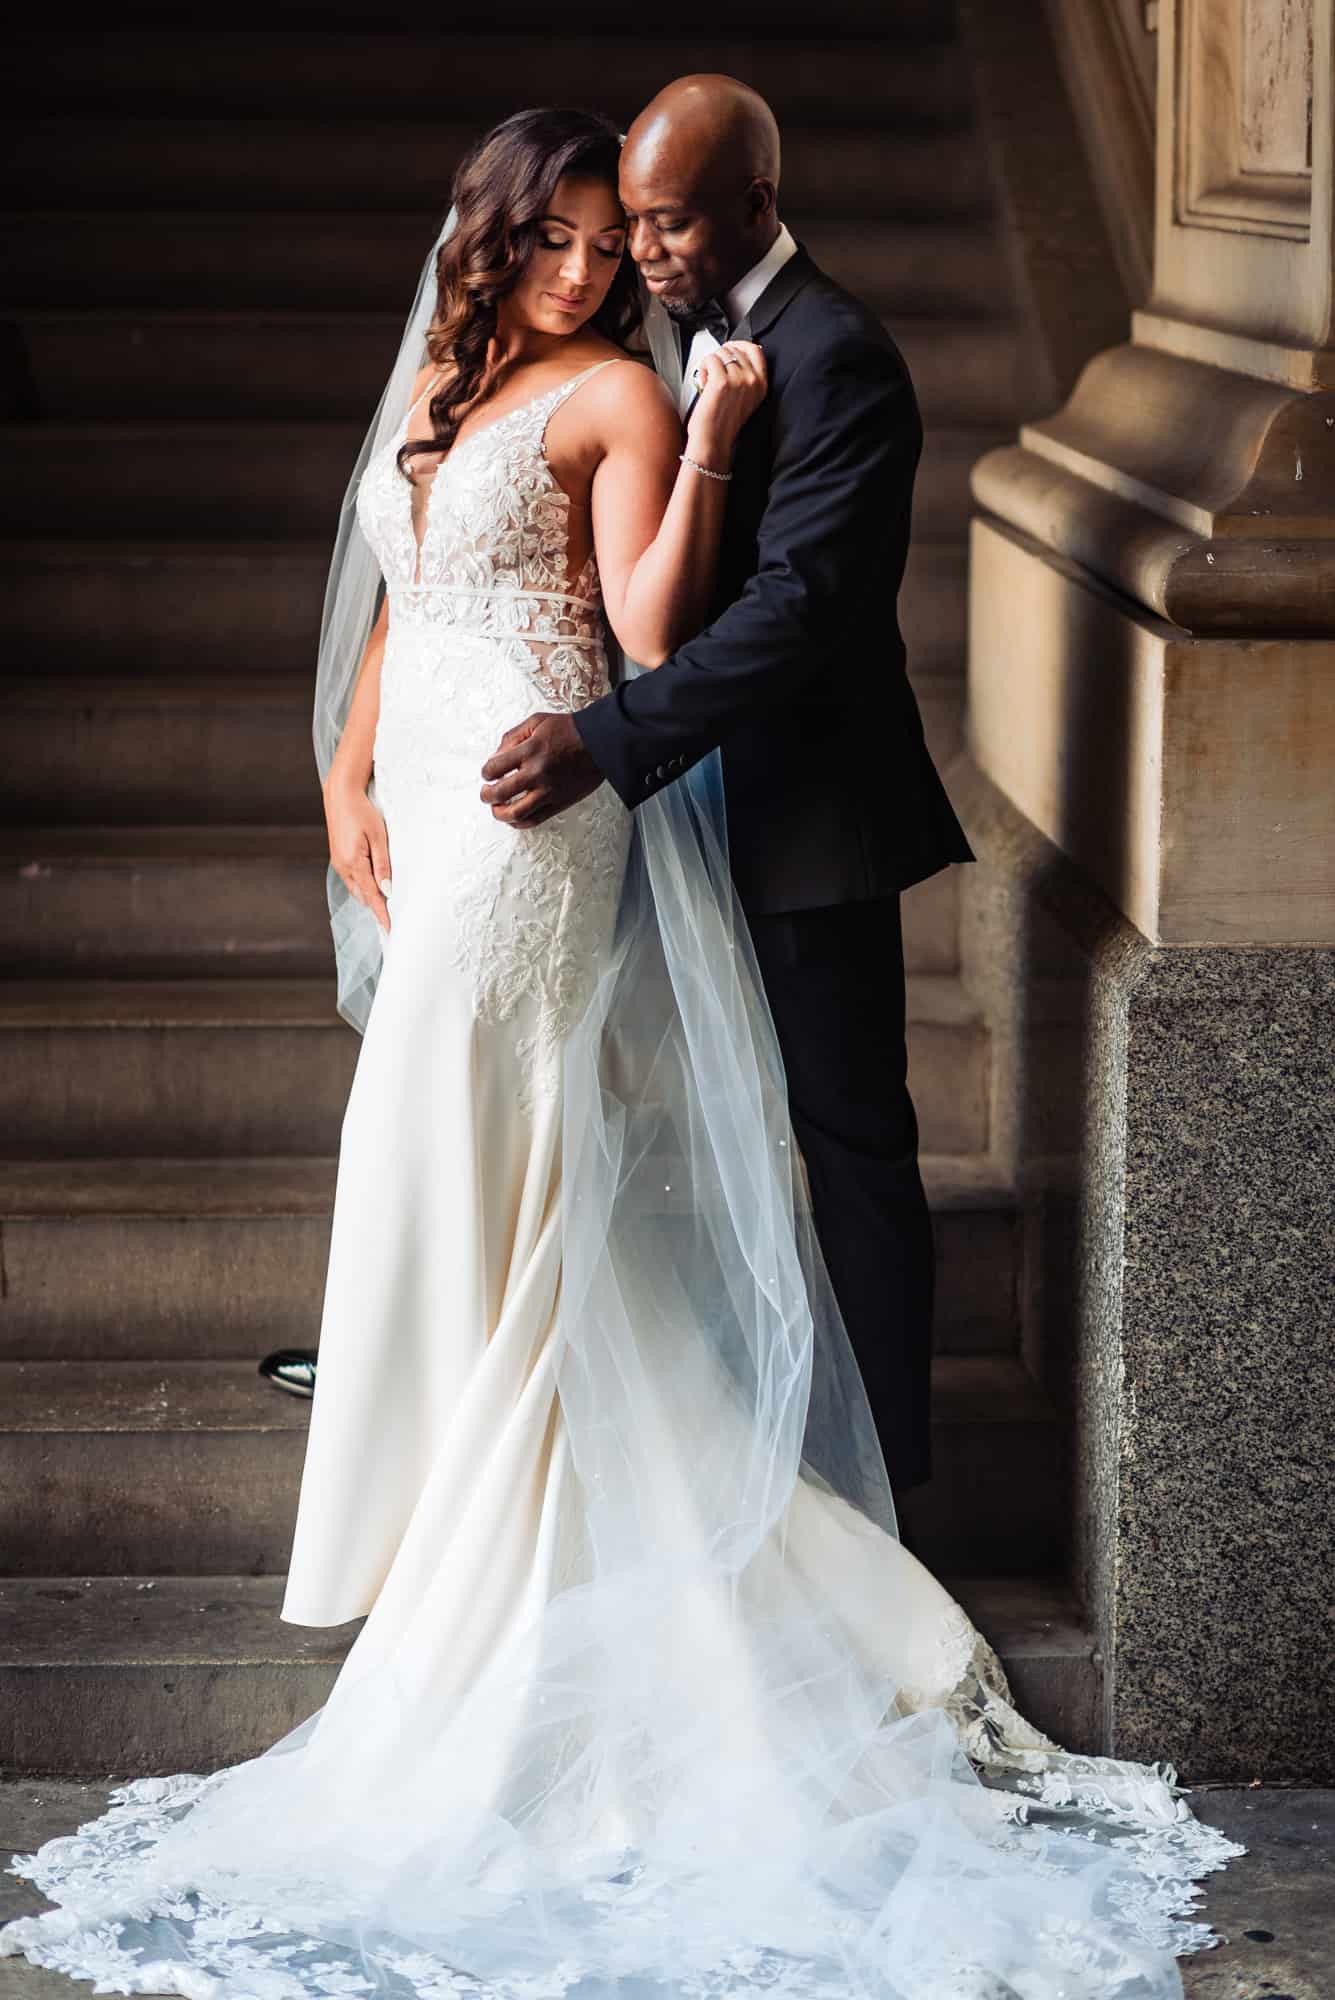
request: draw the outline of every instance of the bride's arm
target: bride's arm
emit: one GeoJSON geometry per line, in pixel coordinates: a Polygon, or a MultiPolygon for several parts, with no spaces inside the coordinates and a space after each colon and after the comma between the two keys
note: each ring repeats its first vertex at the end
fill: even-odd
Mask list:
{"type": "MultiPolygon", "coordinates": [[[[332,865],[353,895],[370,909],[384,930],[390,929],[389,909],[380,885],[389,881],[391,872],[387,830],[384,818],[367,794],[373,771],[374,741],[379,717],[381,670],[389,623],[389,602],[386,596],[367,640],[344,727],[322,791],[332,865]]],[[[410,393],[410,411],[414,411],[438,371],[431,363],[418,372],[410,393]]]]}
{"type": "Polygon", "coordinates": [[[623,650],[640,665],[654,668],[706,624],[728,491],[727,475],[738,433],[765,393],[764,355],[753,343],[728,343],[733,365],[725,368],[718,354],[710,355],[702,372],[703,387],[691,415],[684,451],[695,464],[679,462],[683,447],[680,423],[664,385],[645,368],[608,369],[599,414],[603,450],[592,479],[591,500],[594,544],[607,618],[623,650]]]}
{"type": "Polygon", "coordinates": [[[381,670],[388,628],[389,602],[386,596],[367,641],[344,728],[322,789],[332,865],[353,895],[371,909],[383,929],[389,930],[389,912],[380,884],[389,880],[390,866],[387,830],[383,816],[368,796],[380,699],[381,670]]]}

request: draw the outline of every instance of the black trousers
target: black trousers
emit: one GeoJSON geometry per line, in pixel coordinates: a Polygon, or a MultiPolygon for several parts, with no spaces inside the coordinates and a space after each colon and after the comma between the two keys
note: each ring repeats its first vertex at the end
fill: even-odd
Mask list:
{"type": "Polygon", "coordinates": [[[930,1477],[930,1382],[934,1272],[931,1220],[918,1166],[918,1124],[906,1081],[905,984],[899,896],[748,919],[785,1066],[792,1123],[806,1163],[818,1239],[867,1389],[895,1494],[930,1477]]]}

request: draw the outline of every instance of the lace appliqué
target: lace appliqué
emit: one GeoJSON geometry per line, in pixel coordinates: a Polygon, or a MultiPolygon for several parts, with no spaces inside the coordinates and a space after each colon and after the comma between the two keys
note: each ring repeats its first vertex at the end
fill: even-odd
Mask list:
{"type": "Polygon", "coordinates": [[[395,464],[395,452],[406,434],[407,422],[364,472],[356,499],[359,524],[381,566],[391,598],[391,618],[456,625],[484,637],[524,636],[537,647],[561,642],[601,650],[601,592],[595,555],[590,555],[575,578],[568,577],[571,501],[556,480],[545,455],[545,431],[555,410],[586,380],[614,362],[596,363],[554,389],[515,408],[454,445],[434,472],[416,475],[426,486],[420,542],[414,530],[412,489],[395,464]]]}
{"type": "Polygon", "coordinates": [[[598,570],[592,553],[574,578],[569,575],[570,501],[555,479],[545,455],[545,430],[555,410],[602,362],[456,443],[430,480],[415,535],[412,492],[394,464],[397,437],[367,468],[357,498],[359,520],[386,576],[391,606],[375,752],[377,787],[388,808],[430,818],[442,828],[442,865],[450,868],[454,965],[469,981],[476,1020],[514,1023],[521,1110],[553,1097],[560,1081],[560,1046],[587,1000],[602,941],[610,934],[629,841],[629,816],[606,787],[537,830],[517,830],[494,820],[477,802],[477,770],[505,730],[534,711],[571,713],[608,691],[598,570]]]}
{"type": "MultiPolygon", "coordinates": [[[[154,1848],[193,1804],[228,1775],[139,1779],[113,1790],[108,1812],[8,1865],[63,1907],[0,1928],[0,1950],[119,1993],[175,1993],[202,2000],[221,1990],[259,2000],[339,2000],[339,1996],[385,1994],[395,2000],[562,2000],[584,1978],[584,1968],[566,1961],[492,1985],[421,1949],[400,1948],[381,1935],[370,1958],[317,1932],[323,1922],[336,1934],[347,1912],[329,1904],[318,1883],[300,1879],[299,1864],[276,1887],[283,1915],[230,1894],[225,1879],[181,1889],[165,1866],[153,1873],[154,1848]]],[[[1154,1950],[1186,1955],[1218,1942],[1206,1925],[1183,1920],[1200,1900],[1198,1881],[1246,1849],[1192,1817],[1169,1764],[1144,1765],[1065,1752],[1017,1713],[998,1656],[958,1605],[942,1623],[935,1662],[963,1668],[947,1691],[901,1688],[896,1707],[907,1714],[920,1703],[942,1709],[982,1783],[975,1801],[985,1809],[980,1829],[994,1847],[1024,1855],[1026,1870],[1055,1877],[1065,1874],[1051,1834],[1117,1847],[1135,1866],[1114,1885],[1115,1906],[1130,1935],[1154,1950]]],[[[674,1987],[683,2000],[736,2000],[744,1992],[775,2000],[847,2000],[847,1967],[758,1947],[725,1951],[708,1967],[682,1968],[674,1987]]],[[[1049,1974],[1063,1968],[1080,1996],[1139,1990],[1138,1961],[1102,1926],[1049,1916],[1032,1939],[1049,1974]]],[[[948,1938],[912,1991],[923,2000],[1000,2000],[995,1971],[971,1959],[963,1936],[956,1947],[948,1938]]],[[[619,1903],[618,1924],[633,1927],[641,1903],[647,1927],[655,1923],[652,1886],[633,1865],[589,1894],[595,1905],[619,1903]]],[[[1055,1998],[1057,1989],[1045,1980],[1009,1990],[1055,1998]]]]}
{"type": "MultiPolygon", "coordinates": [[[[108,1812],[7,1866],[63,1906],[0,1928],[0,1956],[21,1952],[32,1962],[119,1993],[173,1993],[204,2000],[221,1990],[256,2000],[340,2000],[340,1996],[383,1994],[394,2000],[562,2000],[584,1977],[583,1967],[566,1961],[492,1985],[421,1949],[402,1949],[382,1934],[372,1955],[296,1926],[326,1922],[335,1933],[347,1912],[324,1905],[319,1884],[299,1879],[299,1865],[276,1887],[285,1916],[228,1895],[226,1881],[180,1889],[165,1870],[153,1875],[153,1849],[192,1805],[228,1774],[140,1779],[113,1790],[108,1812]]],[[[1180,1920],[1199,1900],[1197,1881],[1246,1849],[1191,1818],[1169,1765],[1144,1766],[1066,1753],[1018,1716],[996,1654],[962,1612],[942,1627],[940,1659],[968,1644],[968,1666],[942,1705],[979,1771],[994,1818],[989,1838],[998,1847],[1024,1853],[1027,1869],[1057,1877],[1065,1873],[1034,1821],[1040,1818],[1068,1837],[1112,1843],[1135,1859],[1137,1873],[1121,1886],[1116,1905],[1132,1934],[1152,1948],[1185,1955],[1217,1942],[1206,1926],[1180,1920]]],[[[712,1966],[683,1969],[673,1985],[683,2000],[737,2000],[743,1992],[777,2000],[847,2000],[847,1967],[761,1948],[724,1951],[712,1966]]],[[[1049,1973],[1063,1967],[1081,1996],[1138,1990],[1138,1962],[1101,1927],[1050,1917],[1038,1925],[1033,1941],[1049,1973]]],[[[958,1949],[947,1939],[912,1991],[922,2000],[1001,2000],[995,1970],[970,1959],[963,1938],[958,1949]]],[[[626,1902],[618,1922],[634,1925],[637,1899],[643,1899],[645,1925],[655,1924],[650,1887],[635,1866],[606,1883],[594,1902],[626,1902]]],[[[1008,1990],[1052,1997],[1060,1990],[1045,1981],[1008,1990]]],[[[901,1707],[912,1709],[916,1692],[901,1689],[901,1707]]]]}
{"type": "MultiPolygon", "coordinates": [[[[31,1882],[62,1907],[0,1927],[0,1957],[21,1952],[33,1963],[93,1983],[97,1992],[173,1994],[204,2000],[221,1989],[257,2000],[342,2000],[343,1996],[383,1993],[409,2000],[560,2000],[576,1979],[573,1967],[507,1981],[505,1994],[424,1951],[381,1946],[374,1958],[379,1977],[369,1977],[362,1952],[292,1928],[290,1921],[219,1892],[178,1891],[165,1879],[146,1892],[154,1847],[224,1773],[139,1779],[110,1791],[111,1809],[70,1836],[47,1841],[37,1854],[13,1857],[6,1871],[31,1882]],[[133,1900],[124,1885],[139,1884],[133,1900]]],[[[321,1892],[295,1875],[281,1886],[286,1904],[314,1921],[321,1892]]],[[[341,1914],[331,1907],[321,1914],[336,1925],[341,1914]]]]}
{"type": "Polygon", "coordinates": [[[550,1101],[560,1088],[562,1044],[590,998],[603,945],[611,933],[630,834],[628,815],[614,795],[600,791],[536,830],[511,829],[485,817],[480,824],[471,849],[458,857],[454,963],[471,982],[474,1017],[483,1022],[512,1022],[524,1011],[529,1023],[517,1034],[515,1046],[521,1065],[520,1109],[530,1113],[538,1101],[550,1101]]]}
{"type": "Polygon", "coordinates": [[[941,1620],[930,1687],[900,1687],[896,1707],[903,1714],[939,1705],[948,1717],[965,1754],[983,1782],[994,1811],[1015,1830],[1003,1836],[1007,1844],[1030,1850],[1031,1865],[1044,1870],[1033,1828],[1039,1823],[1072,1835],[1125,1848],[1135,1861],[1138,1877],[1117,1896],[1120,1912],[1148,1945],[1182,1954],[1212,1947],[1218,1941],[1207,1925],[1182,1921],[1200,1902],[1199,1880],[1247,1850],[1195,1817],[1183,1798],[1174,1767],[1071,1752],[1034,1727],[1016,1707],[1004,1668],[995,1651],[957,1603],[941,1620]]]}

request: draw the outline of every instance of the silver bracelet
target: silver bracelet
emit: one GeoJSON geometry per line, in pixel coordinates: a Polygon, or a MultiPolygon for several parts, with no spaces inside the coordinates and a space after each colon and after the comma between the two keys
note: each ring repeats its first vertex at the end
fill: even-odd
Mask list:
{"type": "Polygon", "coordinates": [[[718,472],[701,464],[683,452],[679,456],[680,462],[690,466],[696,471],[709,478],[722,481],[730,481],[733,476],[732,471],[724,472],[718,472]]]}

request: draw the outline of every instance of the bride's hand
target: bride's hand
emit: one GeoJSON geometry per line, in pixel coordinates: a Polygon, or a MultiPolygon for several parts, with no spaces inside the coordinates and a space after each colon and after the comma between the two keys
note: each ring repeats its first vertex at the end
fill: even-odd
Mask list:
{"type": "Polygon", "coordinates": [[[324,806],[332,865],[353,896],[370,909],[383,930],[388,931],[391,923],[384,892],[390,885],[389,846],[385,819],[363,788],[332,778],[324,788],[324,806]]]}
{"type": "Polygon", "coordinates": [[[768,386],[764,353],[756,342],[731,340],[706,356],[699,370],[701,388],[687,426],[687,451],[707,464],[710,454],[724,454],[729,459],[737,437],[746,421],[763,401],[768,386]]]}

